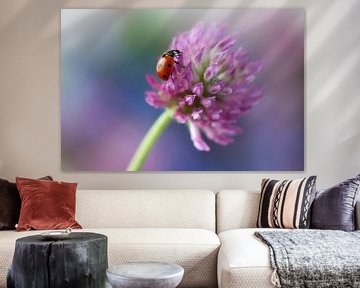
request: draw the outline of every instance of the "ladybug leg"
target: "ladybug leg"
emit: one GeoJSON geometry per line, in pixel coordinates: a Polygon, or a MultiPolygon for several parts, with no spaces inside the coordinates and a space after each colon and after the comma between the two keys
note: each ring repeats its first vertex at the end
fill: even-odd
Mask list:
{"type": "Polygon", "coordinates": [[[177,61],[174,60],[174,64],[175,63],[183,68],[185,68],[185,66],[184,66],[177,61]]]}

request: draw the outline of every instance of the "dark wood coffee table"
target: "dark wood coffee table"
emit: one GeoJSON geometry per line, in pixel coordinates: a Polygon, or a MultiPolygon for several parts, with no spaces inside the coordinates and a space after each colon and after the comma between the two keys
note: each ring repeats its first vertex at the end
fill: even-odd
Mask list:
{"type": "Polygon", "coordinates": [[[82,232],[72,232],[64,239],[45,239],[39,230],[39,235],[25,237],[17,239],[15,246],[15,252],[11,268],[9,271],[7,281],[8,288],[17,287],[56,288],[77,287],[75,288],[104,287],[106,282],[106,270],[108,266],[107,251],[107,237],[101,234],[82,232]]]}

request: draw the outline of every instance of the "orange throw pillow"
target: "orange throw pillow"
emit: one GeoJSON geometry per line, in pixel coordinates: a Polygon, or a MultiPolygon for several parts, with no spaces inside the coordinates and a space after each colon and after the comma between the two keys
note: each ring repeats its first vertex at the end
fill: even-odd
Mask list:
{"type": "Polygon", "coordinates": [[[22,178],[17,177],[16,182],[22,202],[21,207],[17,231],[32,230],[51,229],[82,228],[79,223],[75,220],[75,212],[76,202],[75,198],[77,183],[70,183],[22,178]]]}

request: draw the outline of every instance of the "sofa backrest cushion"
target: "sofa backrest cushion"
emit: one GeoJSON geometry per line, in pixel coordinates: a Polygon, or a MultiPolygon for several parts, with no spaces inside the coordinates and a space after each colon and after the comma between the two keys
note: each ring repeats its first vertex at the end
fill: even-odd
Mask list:
{"type": "MultiPolygon", "coordinates": [[[[216,194],[216,218],[217,228],[216,232],[218,233],[229,230],[244,228],[256,228],[256,227],[260,198],[260,191],[255,191],[243,190],[237,189],[239,190],[222,190],[216,194]]],[[[360,230],[360,196],[356,203],[355,212],[355,220],[356,230],[360,230]]]]}
{"type": "Polygon", "coordinates": [[[78,190],[76,196],[76,218],[84,228],[197,228],[215,231],[215,193],[208,190],[78,190]]]}
{"type": "Polygon", "coordinates": [[[242,228],[255,228],[256,226],[258,210],[259,209],[260,193],[259,191],[237,190],[222,190],[216,194],[217,218],[217,233],[228,230],[242,228]]]}

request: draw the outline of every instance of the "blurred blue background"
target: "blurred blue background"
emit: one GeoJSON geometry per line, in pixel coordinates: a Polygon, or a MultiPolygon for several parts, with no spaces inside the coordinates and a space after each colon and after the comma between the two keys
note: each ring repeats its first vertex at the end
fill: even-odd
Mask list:
{"type": "Polygon", "coordinates": [[[155,9],[62,9],[61,14],[61,143],[62,171],[121,171],[125,170],[139,143],[152,124],[163,111],[149,106],[145,101],[144,92],[150,88],[145,79],[145,74],[155,74],[155,68],[158,57],[167,50],[173,36],[190,28],[199,21],[206,23],[225,23],[231,32],[238,34],[238,44],[250,51],[252,58],[264,60],[265,64],[254,83],[266,87],[265,97],[245,116],[239,119],[239,124],[244,130],[234,143],[227,146],[218,145],[204,138],[211,148],[211,152],[201,152],[195,149],[191,141],[187,126],[173,122],[155,145],[142,170],[167,171],[304,171],[304,9],[155,9]]]}

